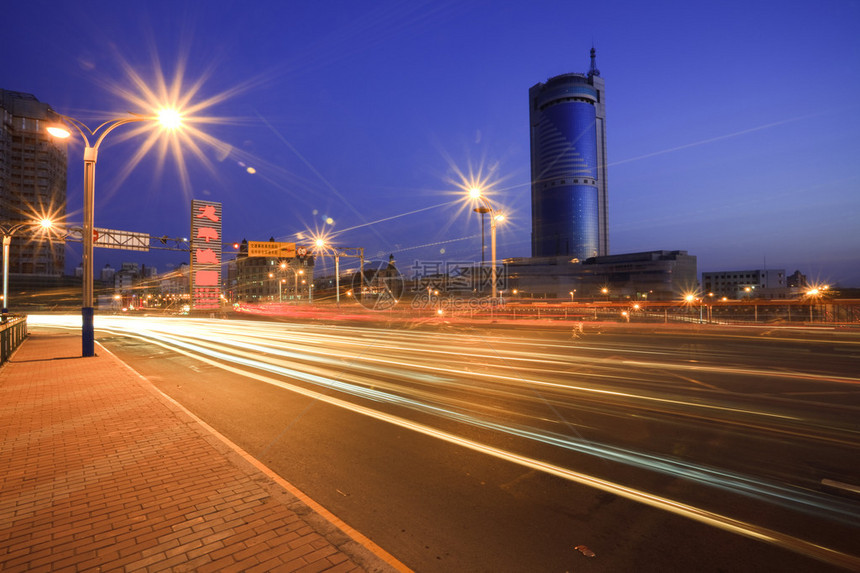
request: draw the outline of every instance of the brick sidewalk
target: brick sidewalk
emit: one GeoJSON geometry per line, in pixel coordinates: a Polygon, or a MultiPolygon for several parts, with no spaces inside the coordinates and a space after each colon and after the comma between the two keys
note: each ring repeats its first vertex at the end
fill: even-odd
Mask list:
{"type": "Polygon", "coordinates": [[[402,569],[402,565],[342,524],[340,528],[291,493],[290,486],[258,467],[100,346],[96,357],[80,358],[80,334],[42,331],[31,335],[0,372],[0,571],[110,570],[144,571],[380,571],[402,569]]]}

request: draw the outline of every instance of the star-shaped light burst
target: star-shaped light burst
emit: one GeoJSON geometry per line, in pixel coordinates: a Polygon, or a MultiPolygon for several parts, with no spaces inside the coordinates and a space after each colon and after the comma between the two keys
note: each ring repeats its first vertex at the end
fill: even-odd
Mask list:
{"type": "Polygon", "coordinates": [[[103,86],[126,101],[133,114],[158,121],[143,121],[133,124],[133,129],[123,130],[119,138],[125,140],[145,135],[138,149],[126,164],[119,175],[119,181],[126,179],[133,170],[152,149],[156,148],[158,155],[156,175],[160,175],[168,155],[173,157],[179,174],[181,186],[187,196],[191,195],[191,185],[186,157],[189,152],[214,175],[216,170],[210,156],[222,157],[233,148],[201,129],[208,124],[222,124],[235,121],[228,118],[207,114],[215,106],[251,87],[254,82],[248,82],[214,95],[201,98],[202,88],[211,71],[203,74],[193,81],[186,79],[186,57],[180,56],[172,78],[168,81],[157,55],[153,52],[152,61],[153,78],[147,80],[127,61],[119,55],[118,59],[126,77],[122,84],[111,81],[104,81],[103,86]]]}
{"type": "Polygon", "coordinates": [[[467,169],[463,169],[446,153],[443,154],[449,166],[449,174],[445,179],[454,189],[447,192],[457,196],[461,203],[456,216],[475,210],[473,208],[491,204],[497,221],[503,220],[508,212],[508,208],[499,202],[496,196],[509,189],[504,189],[500,187],[509,176],[500,176],[498,162],[488,164],[484,159],[476,164],[469,160],[467,169]]]}

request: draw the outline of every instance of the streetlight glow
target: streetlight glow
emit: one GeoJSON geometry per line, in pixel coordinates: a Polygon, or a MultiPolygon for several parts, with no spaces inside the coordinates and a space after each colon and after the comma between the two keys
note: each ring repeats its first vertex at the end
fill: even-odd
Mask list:
{"type": "Polygon", "coordinates": [[[482,198],[483,194],[481,189],[477,187],[473,187],[469,189],[469,196],[473,199],[478,199],[482,198]]]}
{"type": "Polygon", "coordinates": [[[168,108],[162,109],[157,113],[157,118],[162,127],[172,130],[181,126],[182,120],[181,114],[177,110],[168,108]]]}
{"type": "Polygon", "coordinates": [[[63,127],[55,125],[46,127],[46,129],[49,134],[57,138],[61,139],[65,139],[71,137],[71,132],[63,127]]]}

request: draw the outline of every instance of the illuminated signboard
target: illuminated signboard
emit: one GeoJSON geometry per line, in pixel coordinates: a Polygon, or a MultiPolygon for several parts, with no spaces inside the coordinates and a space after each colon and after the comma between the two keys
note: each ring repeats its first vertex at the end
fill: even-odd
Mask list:
{"type": "Polygon", "coordinates": [[[248,257],[293,258],[296,256],[296,247],[295,243],[289,243],[269,241],[265,242],[257,241],[248,241],[248,257]]]}
{"type": "Polygon", "coordinates": [[[192,308],[196,310],[220,309],[222,246],[222,204],[192,199],[191,234],[191,286],[192,308]]]}

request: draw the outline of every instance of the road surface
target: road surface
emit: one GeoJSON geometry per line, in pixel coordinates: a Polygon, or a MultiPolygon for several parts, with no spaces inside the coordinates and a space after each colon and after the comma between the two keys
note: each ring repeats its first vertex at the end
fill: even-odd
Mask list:
{"type": "MultiPolygon", "coordinates": [[[[97,317],[98,340],[157,386],[306,493],[417,571],[698,571],[833,570],[859,568],[860,499],[847,488],[860,483],[860,335],[830,330],[632,327],[615,325],[519,326],[428,322],[378,326],[173,318],[97,317]]],[[[50,318],[30,317],[31,324],[48,324],[50,318]]]]}

